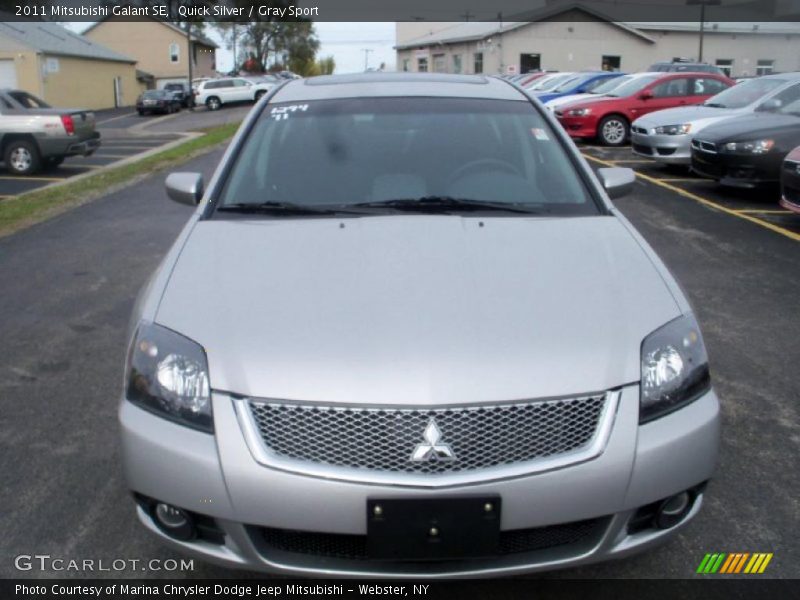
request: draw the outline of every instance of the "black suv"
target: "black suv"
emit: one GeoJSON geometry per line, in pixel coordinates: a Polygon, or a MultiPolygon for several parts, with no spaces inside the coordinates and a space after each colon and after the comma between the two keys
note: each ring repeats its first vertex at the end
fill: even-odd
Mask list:
{"type": "Polygon", "coordinates": [[[678,61],[669,62],[665,61],[655,63],[646,70],[652,72],[701,72],[714,73],[719,75],[728,76],[719,67],[705,63],[684,61],[678,61]]]}
{"type": "Polygon", "coordinates": [[[165,91],[172,92],[175,97],[180,103],[183,108],[187,108],[194,104],[194,96],[190,86],[188,84],[180,83],[168,83],[163,88],[165,91]]]}

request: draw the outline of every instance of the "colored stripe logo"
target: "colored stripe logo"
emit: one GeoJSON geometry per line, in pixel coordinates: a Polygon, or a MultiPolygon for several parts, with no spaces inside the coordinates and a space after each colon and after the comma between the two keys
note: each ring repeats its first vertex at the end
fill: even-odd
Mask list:
{"type": "Polygon", "coordinates": [[[704,557],[697,569],[695,573],[702,574],[759,574],[764,573],[773,556],[773,553],[708,553],[704,557]]]}

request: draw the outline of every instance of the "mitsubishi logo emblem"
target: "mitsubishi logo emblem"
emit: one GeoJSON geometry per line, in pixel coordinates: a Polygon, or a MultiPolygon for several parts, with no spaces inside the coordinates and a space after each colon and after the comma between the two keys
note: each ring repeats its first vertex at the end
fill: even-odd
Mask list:
{"type": "Polygon", "coordinates": [[[455,455],[451,448],[448,444],[440,443],[441,437],[441,433],[434,419],[431,418],[426,427],[423,433],[424,442],[417,445],[413,453],[409,459],[413,462],[421,462],[433,460],[450,461],[455,460],[455,455]]]}

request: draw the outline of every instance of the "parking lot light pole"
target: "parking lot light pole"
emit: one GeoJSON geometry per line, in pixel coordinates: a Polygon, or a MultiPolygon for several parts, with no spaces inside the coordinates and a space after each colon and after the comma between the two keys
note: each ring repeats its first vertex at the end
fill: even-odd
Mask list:
{"type": "Polygon", "coordinates": [[[721,0],[687,0],[687,5],[691,6],[696,5],[700,5],[700,32],[699,43],[698,62],[703,62],[704,40],[704,36],[705,10],[706,6],[719,5],[721,4],[721,0]]]}

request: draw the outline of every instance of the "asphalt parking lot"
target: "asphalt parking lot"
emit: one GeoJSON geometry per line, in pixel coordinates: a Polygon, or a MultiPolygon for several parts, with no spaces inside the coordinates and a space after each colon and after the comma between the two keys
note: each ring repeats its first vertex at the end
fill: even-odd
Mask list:
{"type": "MultiPolygon", "coordinates": [[[[17,572],[12,564],[15,555],[36,553],[67,558],[128,559],[180,558],[150,537],[138,523],[120,473],[116,413],[121,384],[127,321],[137,291],[171,244],[192,210],[165,200],[162,173],[157,175],[0,241],[0,279],[15,283],[5,287],[0,308],[0,445],[4,534],[0,539],[0,577],[43,575],[38,572],[17,572]]],[[[796,365],[800,362],[800,321],[797,317],[797,300],[800,296],[800,241],[784,232],[798,233],[798,221],[780,212],[775,198],[764,198],[757,193],[728,195],[711,184],[659,170],[662,183],[640,178],[633,193],[615,203],[659,253],[685,289],[703,327],[711,362],[713,379],[723,407],[723,436],[718,472],[710,484],[703,511],[693,523],[668,544],[625,560],[547,574],[559,578],[691,578],[706,552],[774,552],[774,557],[763,577],[800,577],[800,547],[795,528],[800,519],[800,473],[796,464],[800,443],[796,365]],[[780,231],[755,221],[776,225],[780,231]]],[[[194,561],[194,571],[101,573],[96,576],[199,577],[239,577],[240,573],[194,561]]],[[[583,148],[586,153],[603,162],[629,166],[630,151],[583,148]]],[[[208,177],[223,152],[219,150],[188,162],[182,170],[200,170],[208,177]]],[[[656,173],[645,164],[642,173],[656,173]]]]}

